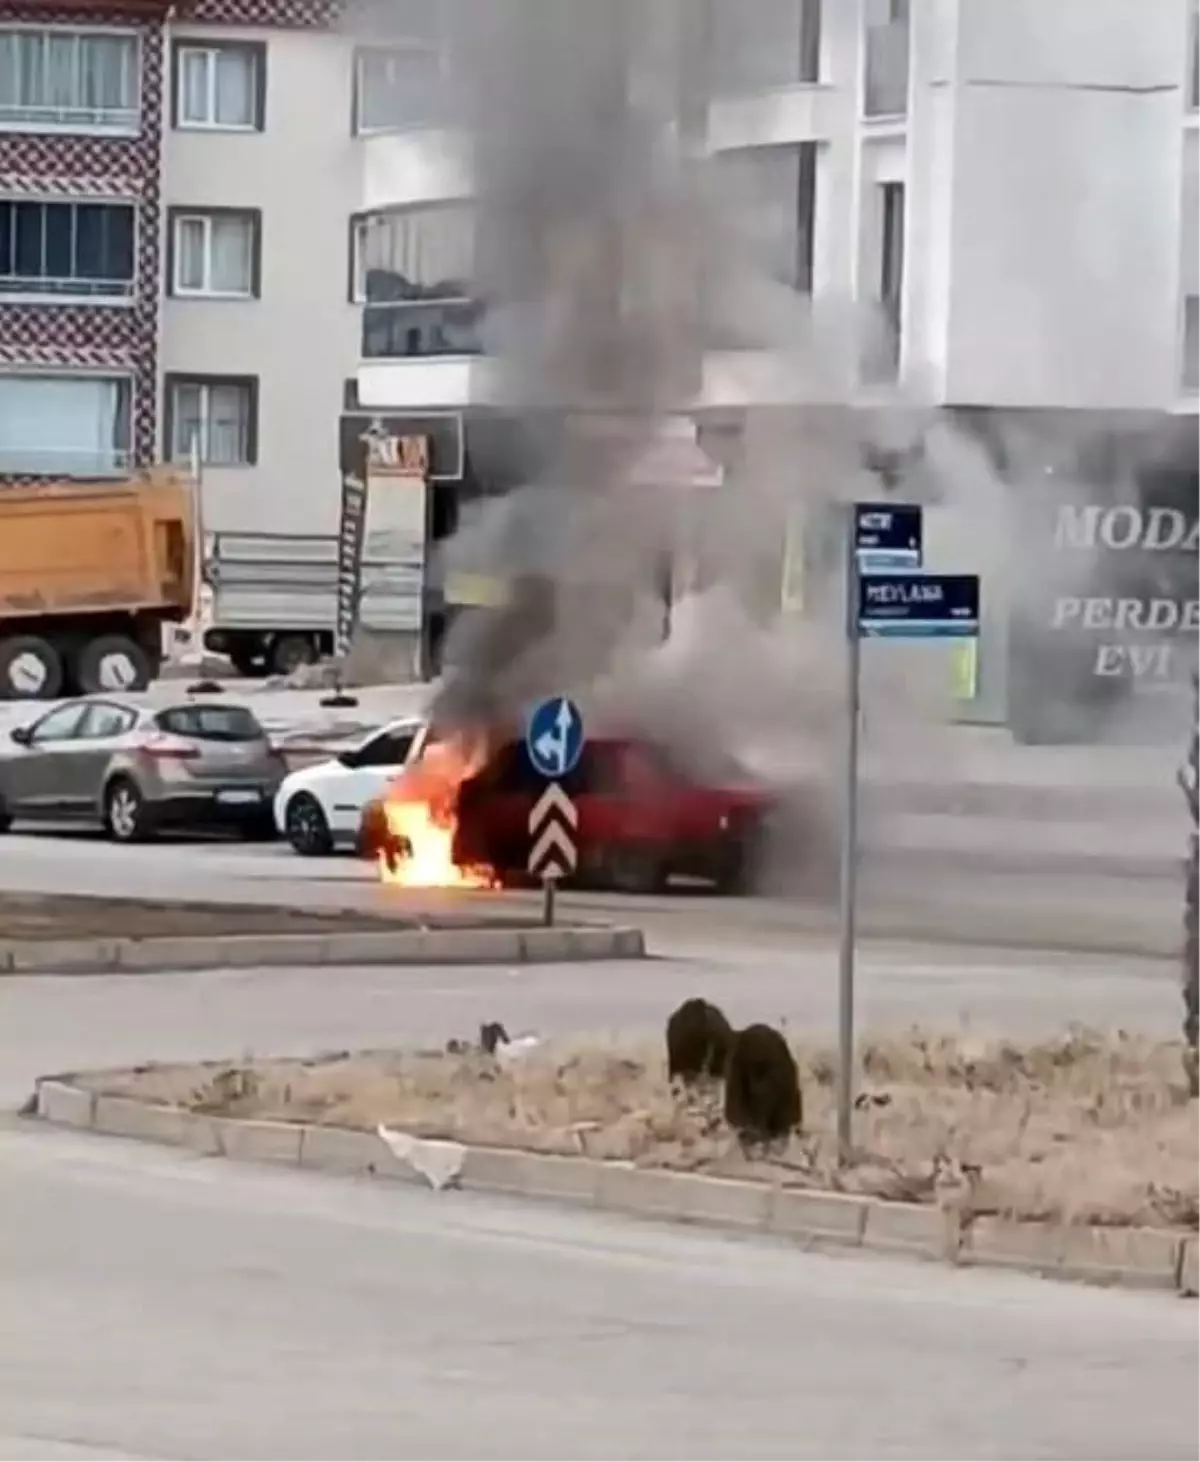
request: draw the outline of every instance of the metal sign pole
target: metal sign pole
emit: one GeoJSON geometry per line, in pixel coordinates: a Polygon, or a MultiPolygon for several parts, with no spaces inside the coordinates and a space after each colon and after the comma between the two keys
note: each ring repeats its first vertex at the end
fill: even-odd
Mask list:
{"type": "Polygon", "coordinates": [[[548,928],[554,926],[556,891],[556,878],[546,876],[543,880],[543,925],[548,928]]]}
{"type": "Polygon", "coordinates": [[[837,1141],[840,1161],[847,1162],[851,1154],[853,1101],[855,953],[858,844],[859,733],[861,697],[860,638],[858,620],[859,573],[854,510],[852,506],[847,519],[845,580],[846,616],[846,717],[840,891],[840,929],[838,1017],[837,1141]]]}

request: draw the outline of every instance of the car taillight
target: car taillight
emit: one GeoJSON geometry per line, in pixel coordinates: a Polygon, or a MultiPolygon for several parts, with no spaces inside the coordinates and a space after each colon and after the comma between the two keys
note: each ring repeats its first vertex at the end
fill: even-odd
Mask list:
{"type": "Polygon", "coordinates": [[[137,746],[138,755],[149,760],[181,761],[197,759],[200,755],[199,750],[187,740],[165,736],[159,737],[148,737],[137,746]]]}

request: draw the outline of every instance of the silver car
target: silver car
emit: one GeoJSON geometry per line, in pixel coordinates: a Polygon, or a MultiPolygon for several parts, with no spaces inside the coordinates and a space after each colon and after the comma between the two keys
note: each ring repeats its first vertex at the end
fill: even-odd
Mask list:
{"type": "Polygon", "coordinates": [[[224,827],[254,838],[274,837],[273,799],[287,767],[250,708],[240,704],[192,699],[146,706],[116,697],[91,697],[62,703],[33,722],[0,736],[0,833],[20,821],[100,826],[117,842],[139,842],[166,828],[224,827]]]}

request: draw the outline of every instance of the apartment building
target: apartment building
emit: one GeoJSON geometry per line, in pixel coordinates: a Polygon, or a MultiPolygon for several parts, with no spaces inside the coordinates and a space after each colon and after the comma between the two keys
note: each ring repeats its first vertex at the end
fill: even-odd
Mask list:
{"type": "Polygon", "coordinates": [[[354,46],[338,29],[335,0],[77,0],[68,4],[0,4],[0,478],[113,475],[163,459],[189,461],[194,444],[202,461],[205,527],[211,531],[334,533],[338,516],[337,414],[359,351],[359,313],[348,290],[349,224],[361,192],[350,119],[354,46]]]}
{"type": "MultiPolygon", "coordinates": [[[[876,324],[835,389],[860,406],[912,402],[939,407],[970,434],[997,480],[1043,472],[1042,505],[1066,476],[1084,476],[1104,511],[1132,492],[1146,508],[1182,514],[1186,524],[1172,550],[1193,542],[1196,507],[1197,317],[1200,205],[1197,194],[1197,28],[1195,0],[712,0],[712,85],[704,128],[710,157],[775,210],[773,275],[802,298],[869,305],[876,324]]],[[[369,100],[359,122],[364,146],[360,233],[366,300],[357,403],[401,432],[432,411],[446,448],[447,470],[504,475],[485,439],[498,384],[495,363],[480,352],[479,311],[472,292],[471,159],[437,107],[446,54],[428,27],[360,59],[369,100]]],[[[690,408],[700,435],[726,463],[726,490],[737,490],[738,424],[748,412],[821,408],[827,378],[810,398],[776,351],[713,340],[690,408]]],[[[1063,611],[1057,593],[1038,609],[1014,602],[993,571],[977,672],[964,714],[986,720],[1027,719],[1029,735],[1077,735],[1079,724],[1032,727],[1039,686],[1064,676],[1018,646],[1031,616],[1040,644],[1063,611]]],[[[1105,605],[1088,610],[1098,620],[1081,677],[1103,701],[1155,685],[1165,663],[1157,640],[1130,657],[1125,642],[1104,633],[1105,605]]],[[[929,512],[933,566],[994,571],[995,532],[973,533],[949,510],[929,512]]],[[[1174,561],[1180,624],[1194,625],[1194,553],[1174,561]]],[[[1039,528],[1023,507],[1018,537],[1043,533],[1029,552],[1055,548],[1055,514],[1039,528]]],[[[1174,679],[1194,661],[1194,636],[1170,657],[1174,679]]],[[[1142,579],[1162,579],[1162,553],[1142,579]]]]}

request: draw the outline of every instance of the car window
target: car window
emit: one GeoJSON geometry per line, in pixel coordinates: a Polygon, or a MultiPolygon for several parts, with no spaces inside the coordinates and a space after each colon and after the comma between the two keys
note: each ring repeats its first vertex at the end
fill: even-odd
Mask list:
{"type": "Polygon", "coordinates": [[[119,736],[130,730],[136,722],[137,714],[133,709],[111,704],[93,702],[86,707],[77,735],[84,739],[104,739],[119,736]]]}
{"type": "Polygon", "coordinates": [[[31,729],[31,743],[38,744],[71,739],[75,734],[84,714],[85,706],[78,702],[56,708],[38,721],[31,729]]]}
{"type": "Polygon", "coordinates": [[[175,735],[198,740],[231,743],[249,742],[265,739],[265,732],[255,716],[247,707],[201,703],[193,703],[160,711],[154,718],[156,726],[175,735]]]}
{"type": "Polygon", "coordinates": [[[349,756],[349,764],[357,768],[368,768],[404,765],[415,739],[415,730],[384,731],[349,756]]]}

